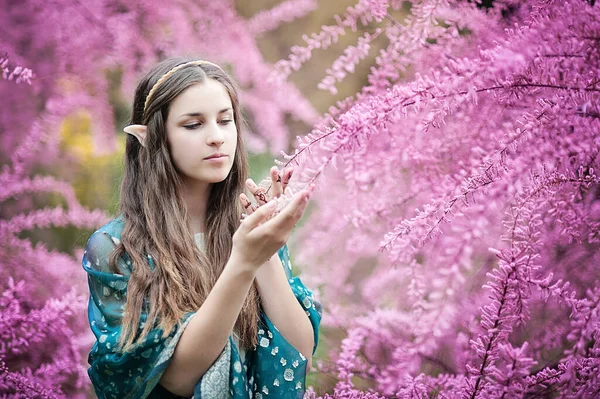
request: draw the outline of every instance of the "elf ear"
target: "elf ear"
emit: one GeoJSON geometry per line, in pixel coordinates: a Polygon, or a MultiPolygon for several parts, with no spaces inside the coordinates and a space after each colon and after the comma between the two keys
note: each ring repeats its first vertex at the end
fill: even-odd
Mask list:
{"type": "Polygon", "coordinates": [[[147,126],[145,125],[131,125],[127,126],[123,129],[125,132],[134,136],[137,138],[141,145],[145,147],[145,141],[147,133],[147,126]]]}

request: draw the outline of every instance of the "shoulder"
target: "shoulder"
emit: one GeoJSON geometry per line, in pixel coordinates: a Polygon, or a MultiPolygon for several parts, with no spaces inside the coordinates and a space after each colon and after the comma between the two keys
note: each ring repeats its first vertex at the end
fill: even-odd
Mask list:
{"type": "Polygon", "coordinates": [[[120,216],[117,216],[104,225],[99,228],[95,231],[93,233],[88,240],[86,246],[86,253],[92,252],[97,254],[106,252],[108,250],[112,251],[116,245],[120,244],[121,233],[123,229],[123,221],[120,216]]]}
{"type": "MultiPolygon", "coordinates": [[[[123,227],[123,220],[121,216],[117,216],[101,227],[94,231],[88,240],[86,245],[83,257],[83,267],[86,271],[91,272],[95,271],[100,272],[109,272],[109,257],[116,247],[120,242],[121,234],[123,227]]],[[[128,263],[124,258],[119,260],[128,263]]]]}
{"type": "Polygon", "coordinates": [[[104,236],[110,238],[115,244],[119,243],[124,224],[124,220],[121,215],[119,215],[109,221],[104,225],[98,228],[91,236],[88,242],[92,240],[97,236],[104,236]]]}

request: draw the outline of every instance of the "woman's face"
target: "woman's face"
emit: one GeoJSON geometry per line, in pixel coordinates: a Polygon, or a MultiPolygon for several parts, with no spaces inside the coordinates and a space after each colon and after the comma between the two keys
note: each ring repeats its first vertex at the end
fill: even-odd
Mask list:
{"type": "Polygon", "coordinates": [[[167,138],[175,165],[185,180],[194,180],[209,183],[215,183],[223,181],[228,175],[232,167],[237,144],[237,133],[231,100],[224,85],[214,79],[208,78],[203,82],[191,86],[178,96],[171,104],[166,123],[167,138]],[[218,158],[207,159],[215,155],[222,155],[218,158]]]}

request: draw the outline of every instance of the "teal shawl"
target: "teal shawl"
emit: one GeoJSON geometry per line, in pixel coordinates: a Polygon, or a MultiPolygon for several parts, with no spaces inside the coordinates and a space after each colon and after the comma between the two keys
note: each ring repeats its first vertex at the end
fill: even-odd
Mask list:
{"type": "MultiPolygon", "coordinates": [[[[196,312],[191,312],[185,315],[180,322],[167,337],[163,338],[161,328],[152,329],[146,339],[129,352],[120,352],[117,347],[120,332],[129,276],[131,272],[131,261],[126,252],[118,261],[119,274],[111,273],[108,263],[109,254],[119,242],[124,222],[121,217],[117,217],[94,232],[88,240],[81,264],[87,273],[90,292],[88,311],[89,324],[96,338],[88,358],[89,366],[88,373],[97,395],[101,399],[142,399],[148,397],[157,384],[168,365],[182,332],[196,312]]],[[[305,390],[306,358],[284,338],[262,310],[260,314],[257,348],[247,351],[243,362],[231,335],[219,358],[195,385],[194,398],[302,398],[305,390]]],[[[312,292],[306,288],[298,277],[292,277],[288,246],[283,246],[278,252],[286,273],[291,289],[304,309],[313,326],[315,343],[313,355],[318,342],[318,329],[322,315],[321,306],[313,297],[312,292]]],[[[147,315],[143,312],[139,329],[143,328],[147,315]]],[[[149,267],[153,266],[153,259],[148,255],[149,267]]]]}

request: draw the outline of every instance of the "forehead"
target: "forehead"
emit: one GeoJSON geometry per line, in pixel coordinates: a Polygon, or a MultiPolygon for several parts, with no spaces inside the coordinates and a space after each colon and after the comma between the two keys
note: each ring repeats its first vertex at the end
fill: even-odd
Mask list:
{"type": "Polygon", "coordinates": [[[216,114],[223,109],[232,107],[231,99],[225,86],[221,83],[211,78],[207,78],[204,82],[194,84],[188,88],[173,100],[170,106],[169,117],[173,117],[177,118],[182,115],[188,113],[201,113],[207,115],[216,114]]]}

